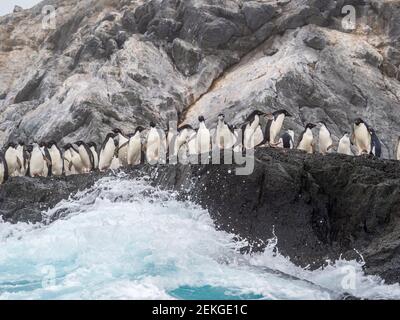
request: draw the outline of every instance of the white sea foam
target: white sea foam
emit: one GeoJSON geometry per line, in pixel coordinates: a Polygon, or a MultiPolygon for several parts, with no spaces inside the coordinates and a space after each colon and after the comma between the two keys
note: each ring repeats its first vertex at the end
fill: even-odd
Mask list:
{"type": "Polygon", "coordinates": [[[261,254],[242,255],[238,251],[247,243],[234,241],[235,235],[216,230],[208,212],[189,202],[179,202],[173,193],[158,190],[150,186],[145,179],[132,181],[122,176],[105,178],[96,183],[94,187],[64,201],[43,215],[49,219],[62,213],[62,218],[48,225],[33,225],[21,223],[16,225],[0,222],[0,299],[222,299],[226,298],[281,299],[336,299],[346,292],[362,298],[400,298],[400,287],[384,285],[379,278],[364,275],[361,264],[354,261],[339,261],[323,270],[311,271],[297,267],[274,250],[274,242],[261,254]],[[350,267],[355,273],[355,290],[343,288],[343,279],[350,267]]]}

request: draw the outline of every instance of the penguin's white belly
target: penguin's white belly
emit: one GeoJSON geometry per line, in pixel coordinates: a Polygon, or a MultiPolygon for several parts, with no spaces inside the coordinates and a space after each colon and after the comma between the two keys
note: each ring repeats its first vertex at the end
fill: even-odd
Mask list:
{"type": "Polygon", "coordinates": [[[18,160],[17,151],[14,149],[9,149],[6,151],[5,158],[5,159],[7,163],[9,171],[9,175],[13,177],[19,174],[20,167],[18,164],[18,160]]]}
{"type": "Polygon", "coordinates": [[[298,149],[301,150],[305,151],[308,153],[313,153],[313,137],[312,133],[306,133],[308,132],[304,133],[303,137],[299,145],[298,149]]]}
{"type": "Polygon", "coordinates": [[[63,172],[63,161],[60,154],[58,150],[53,150],[53,148],[49,150],[52,162],[52,175],[59,176],[61,176],[63,172]]]}
{"type": "Polygon", "coordinates": [[[135,136],[130,139],[127,152],[128,165],[136,165],[140,164],[141,160],[141,142],[140,137],[135,136]]]}
{"type": "Polygon", "coordinates": [[[196,154],[202,154],[209,153],[211,148],[210,146],[210,142],[211,138],[210,133],[207,129],[199,129],[199,130],[196,137],[196,142],[197,150],[196,154]]]}
{"type": "Polygon", "coordinates": [[[276,142],[276,137],[279,136],[285,118],[284,115],[279,115],[276,120],[273,120],[271,124],[270,131],[270,143],[275,144],[276,142]]]}
{"type": "Polygon", "coordinates": [[[71,160],[73,165],[78,173],[84,173],[85,169],[85,167],[80,155],[76,152],[72,152],[72,158],[71,160]]]}
{"type": "Polygon", "coordinates": [[[365,126],[360,126],[355,128],[355,144],[358,150],[358,155],[365,153],[369,154],[371,151],[371,138],[370,134],[365,126]]]}
{"type": "Polygon", "coordinates": [[[121,165],[125,166],[128,165],[128,145],[125,143],[128,143],[129,140],[124,137],[120,135],[119,144],[118,158],[119,158],[121,165]],[[125,146],[122,145],[126,144],[125,145],[125,146]]]}
{"type": "Polygon", "coordinates": [[[116,170],[120,168],[121,167],[121,163],[119,159],[120,158],[114,157],[113,157],[110,167],[111,170],[116,170]]]}
{"type": "Polygon", "coordinates": [[[397,160],[400,160],[400,144],[397,148],[397,160]]]}
{"type": "Polygon", "coordinates": [[[3,163],[1,161],[0,166],[0,184],[3,184],[4,183],[5,175],[5,168],[3,163]]]}
{"type": "Polygon", "coordinates": [[[43,154],[38,150],[33,150],[30,161],[30,173],[31,177],[42,176],[45,174],[44,169],[46,165],[46,164],[43,158],[43,154]]]}
{"type": "Polygon", "coordinates": [[[339,143],[338,149],[338,153],[343,154],[349,155],[352,156],[353,154],[351,150],[351,146],[350,141],[348,138],[342,138],[339,143]]]}
{"type": "Polygon", "coordinates": [[[216,134],[217,138],[216,141],[219,148],[220,149],[231,149],[234,145],[235,141],[235,137],[229,129],[227,125],[225,125],[220,128],[217,128],[217,132],[216,134]]]}
{"type": "Polygon", "coordinates": [[[148,163],[149,162],[158,162],[160,153],[161,143],[160,138],[155,136],[149,136],[147,143],[146,155],[148,163]]]}
{"type": "Polygon", "coordinates": [[[193,133],[189,138],[188,136],[187,148],[189,155],[196,155],[197,153],[196,137],[196,133],[193,133]]]}
{"type": "Polygon", "coordinates": [[[258,125],[253,133],[251,129],[252,128],[246,128],[245,133],[245,148],[248,149],[254,149],[257,145],[261,144],[264,139],[263,133],[261,127],[259,126],[258,125]]]}
{"type": "Polygon", "coordinates": [[[330,135],[328,131],[324,130],[322,130],[320,131],[319,140],[319,149],[320,153],[324,153],[322,154],[328,153],[330,147],[332,146],[333,142],[330,135]]]}
{"type": "Polygon", "coordinates": [[[99,164],[99,168],[101,171],[109,169],[111,165],[111,163],[114,157],[115,147],[114,142],[111,138],[106,144],[104,148],[105,149],[102,149],[100,153],[99,164]]]}

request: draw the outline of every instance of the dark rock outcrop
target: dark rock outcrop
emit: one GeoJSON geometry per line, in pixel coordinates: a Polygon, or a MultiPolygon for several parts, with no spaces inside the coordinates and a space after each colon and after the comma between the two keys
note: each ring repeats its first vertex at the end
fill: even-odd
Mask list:
{"type": "MultiPolygon", "coordinates": [[[[278,236],[278,250],[299,266],[315,268],[325,264],[327,259],[334,260],[341,256],[350,259],[359,259],[356,249],[366,261],[365,272],[379,275],[389,282],[400,282],[400,239],[400,163],[396,161],[385,161],[367,157],[351,157],[333,154],[325,156],[309,155],[295,151],[260,149],[256,154],[254,173],[247,176],[235,175],[236,165],[169,165],[154,167],[144,165],[131,169],[124,169],[130,179],[149,172],[153,183],[163,188],[179,191],[180,199],[188,197],[208,210],[218,228],[238,235],[249,240],[252,246],[249,250],[261,250],[268,239],[278,236]]],[[[14,178],[0,188],[0,213],[5,221],[13,222],[24,221],[38,222],[42,220],[42,211],[53,207],[60,201],[81,190],[88,188],[98,179],[108,174],[93,173],[89,175],[46,179],[14,178]]]]}

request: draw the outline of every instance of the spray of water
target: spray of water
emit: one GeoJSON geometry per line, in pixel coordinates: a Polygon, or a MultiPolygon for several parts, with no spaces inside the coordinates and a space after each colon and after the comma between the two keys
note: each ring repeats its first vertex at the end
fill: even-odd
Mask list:
{"type": "Polygon", "coordinates": [[[216,230],[207,211],[190,202],[176,201],[176,194],[151,187],[145,179],[133,180],[121,176],[104,178],[88,190],[81,192],[44,213],[44,221],[51,221],[57,216],[56,222],[33,225],[22,223],[12,225],[0,221],[0,299],[229,299],[336,299],[347,293],[363,298],[400,298],[400,287],[396,285],[386,286],[379,277],[366,276],[362,270],[362,264],[355,261],[337,261],[323,269],[312,271],[297,267],[276,251],[277,239],[271,239],[264,253],[242,255],[239,250],[248,244],[244,241],[238,241],[235,235],[216,230]]]}

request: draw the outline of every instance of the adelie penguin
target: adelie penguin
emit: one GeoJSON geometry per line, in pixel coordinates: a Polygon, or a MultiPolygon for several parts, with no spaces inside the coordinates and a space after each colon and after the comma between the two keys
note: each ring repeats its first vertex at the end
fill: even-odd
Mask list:
{"type": "Polygon", "coordinates": [[[78,141],[75,145],[78,147],[73,146],[77,149],[83,165],[82,172],[83,173],[87,173],[94,170],[94,158],[92,153],[90,149],[86,143],[82,141],[78,141]]]}
{"type": "Polygon", "coordinates": [[[165,134],[156,128],[155,122],[151,122],[150,127],[145,144],[146,156],[148,163],[153,164],[165,161],[167,144],[165,134]]]}
{"type": "Polygon", "coordinates": [[[100,151],[99,160],[99,170],[102,171],[108,170],[111,166],[115,154],[118,147],[118,143],[117,135],[113,133],[108,133],[103,143],[100,151]]]}
{"type": "Polygon", "coordinates": [[[8,180],[8,168],[7,163],[5,159],[4,155],[0,150],[0,185],[4,183],[8,180]]]}
{"type": "Polygon", "coordinates": [[[295,135],[293,130],[291,129],[290,129],[286,131],[281,137],[279,144],[280,147],[286,149],[294,149],[295,145],[294,139],[295,135]]]}
{"type": "Polygon", "coordinates": [[[96,170],[98,169],[99,163],[99,158],[97,150],[97,146],[96,143],[92,142],[91,142],[87,144],[93,156],[94,164],[94,165],[93,169],[96,170]]]}
{"type": "Polygon", "coordinates": [[[16,151],[17,149],[17,155],[19,159],[20,159],[22,163],[21,168],[19,172],[18,176],[26,176],[27,171],[28,167],[29,158],[29,154],[26,149],[24,142],[20,141],[17,146],[16,151]]]}
{"type": "Polygon", "coordinates": [[[50,141],[47,145],[48,153],[49,151],[51,159],[52,165],[52,175],[55,176],[59,176],[63,175],[64,171],[64,162],[61,150],[58,147],[55,141],[50,141]]]}
{"type": "Polygon", "coordinates": [[[370,154],[371,152],[372,141],[372,137],[368,125],[361,119],[359,118],[354,121],[353,128],[352,141],[355,146],[356,146],[357,150],[357,155],[370,154]]]}
{"type": "Polygon", "coordinates": [[[333,140],[331,136],[331,134],[325,123],[321,121],[319,124],[320,125],[319,136],[319,152],[323,154],[326,154],[330,152],[333,146],[333,140]]]}
{"type": "Polygon", "coordinates": [[[314,153],[314,138],[313,134],[312,129],[316,127],[316,125],[310,123],[306,125],[305,129],[300,136],[297,148],[298,150],[302,150],[310,154],[314,153]]]}
{"type": "Polygon", "coordinates": [[[382,146],[380,141],[374,129],[370,127],[369,129],[371,136],[371,155],[373,155],[379,158],[381,157],[382,151],[382,146]]]}
{"type": "Polygon", "coordinates": [[[175,156],[182,156],[186,157],[188,154],[192,154],[192,155],[197,153],[196,146],[196,139],[197,133],[195,129],[190,125],[186,124],[186,125],[181,126],[178,130],[175,142],[174,149],[172,154],[175,156]]]}
{"type": "Polygon", "coordinates": [[[255,110],[249,115],[245,121],[245,123],[242,127],[242,131],[244,132],[243,137],[243,147],[246,149],[253,149],[263,143],[264,139],[264,132],[267,125],[267,119],[272,121],[273,116],[258,110],[255,110]]]}
{"type": "Polygon", "coordinates": [[[6,148],[5,155],[5,159],[7,163],[9,176],[12,177],[19,176],[21,171],[23,170],[23,159],[20,158],[17,149],[17,145],[14,143],[9,143],[6,148]]]}
{"type": "Polygon", "coordinates": [[[272,115],[267,115],[268,120],[264,134],[264,138],[262,143],[260,145],[267,144],[271,147],[277,147],[279,143],[275,140],[279,137],[283,124],[284,121],[286,117],[292,117],[292,116],[288,111],[284,110],[280,110],[273,112],[272,115]]]}
{"type": "Polygon", "coordinates": [[[138,126],[133,134],[130,134],[129,137],[127,155],[127,161],[129,166],[131,166],[138,165],[142,163],[144,158],[143,154],[142,143],[142,137],[141,135],[144,130],[144,128],[140,126],[138,126]]]}
{"type": "Polygon", "coordinates": [[[199,127],[197,131],[196,138],[196,148],[197,150],[196,154],[208,154],[211,150],[211,136],[210,132],[205,123],[205,118],[201,115],[198,119],[199,123],[199,127]]]}
{"type": "Polygon", "coordinates": [[[66,176],[74,175],[79,173],[76,169],[74,165],[72,160],[73,158],[73,154],[72,150],[73,148],[71,144],[66,144],[63,148],[64,152],[63,154],[64,172],[66,176]]]}
{"type": "Polygon", "coordinates": [[[218,117],[218,121],[216,130],[215,135],[215,142],[218,148],[222,150],[225,149],[232,149],[236,142],[236,138],[233,127],[228,125],[225,121],[225,115],[221,113],[218,117]]]}
{"type": "Polygon", "coordinates": [[[119,129],[114,129],[113,132],[117,135],[118,143],[118,154],[117,156],[121,165],[123,166],[127,166],[128,164],[128,147],[129,137],[128,137],[119,129]]]}
{"type": "Polygon", "coordinates": [[[51,175],[52,168],[51,167],[51,158],[48,150],[43,143],[41,145],[34,143],[32,147],[31,157],[29,163],[29,173],[31,177],[47,177],[51,175]]]}
{"type": "Polygon", "coordinates": [[[40,148],[42,152],[44,159],[44,167],[43,174],[44,177],[48,177],[52,176],[52,161],[51,156],[47,147],[47,145],[45,142],[41,142],[40,144],[40,148]]]}
{"type": "Polygon", "coordinates": [[[338,150],[337,152],[341,154],[349,155],[350,156],[354,156],[354,155],[351,149],[351,144],[350,137],[349,133],[345,133],[339,142],[338,150]]]}

